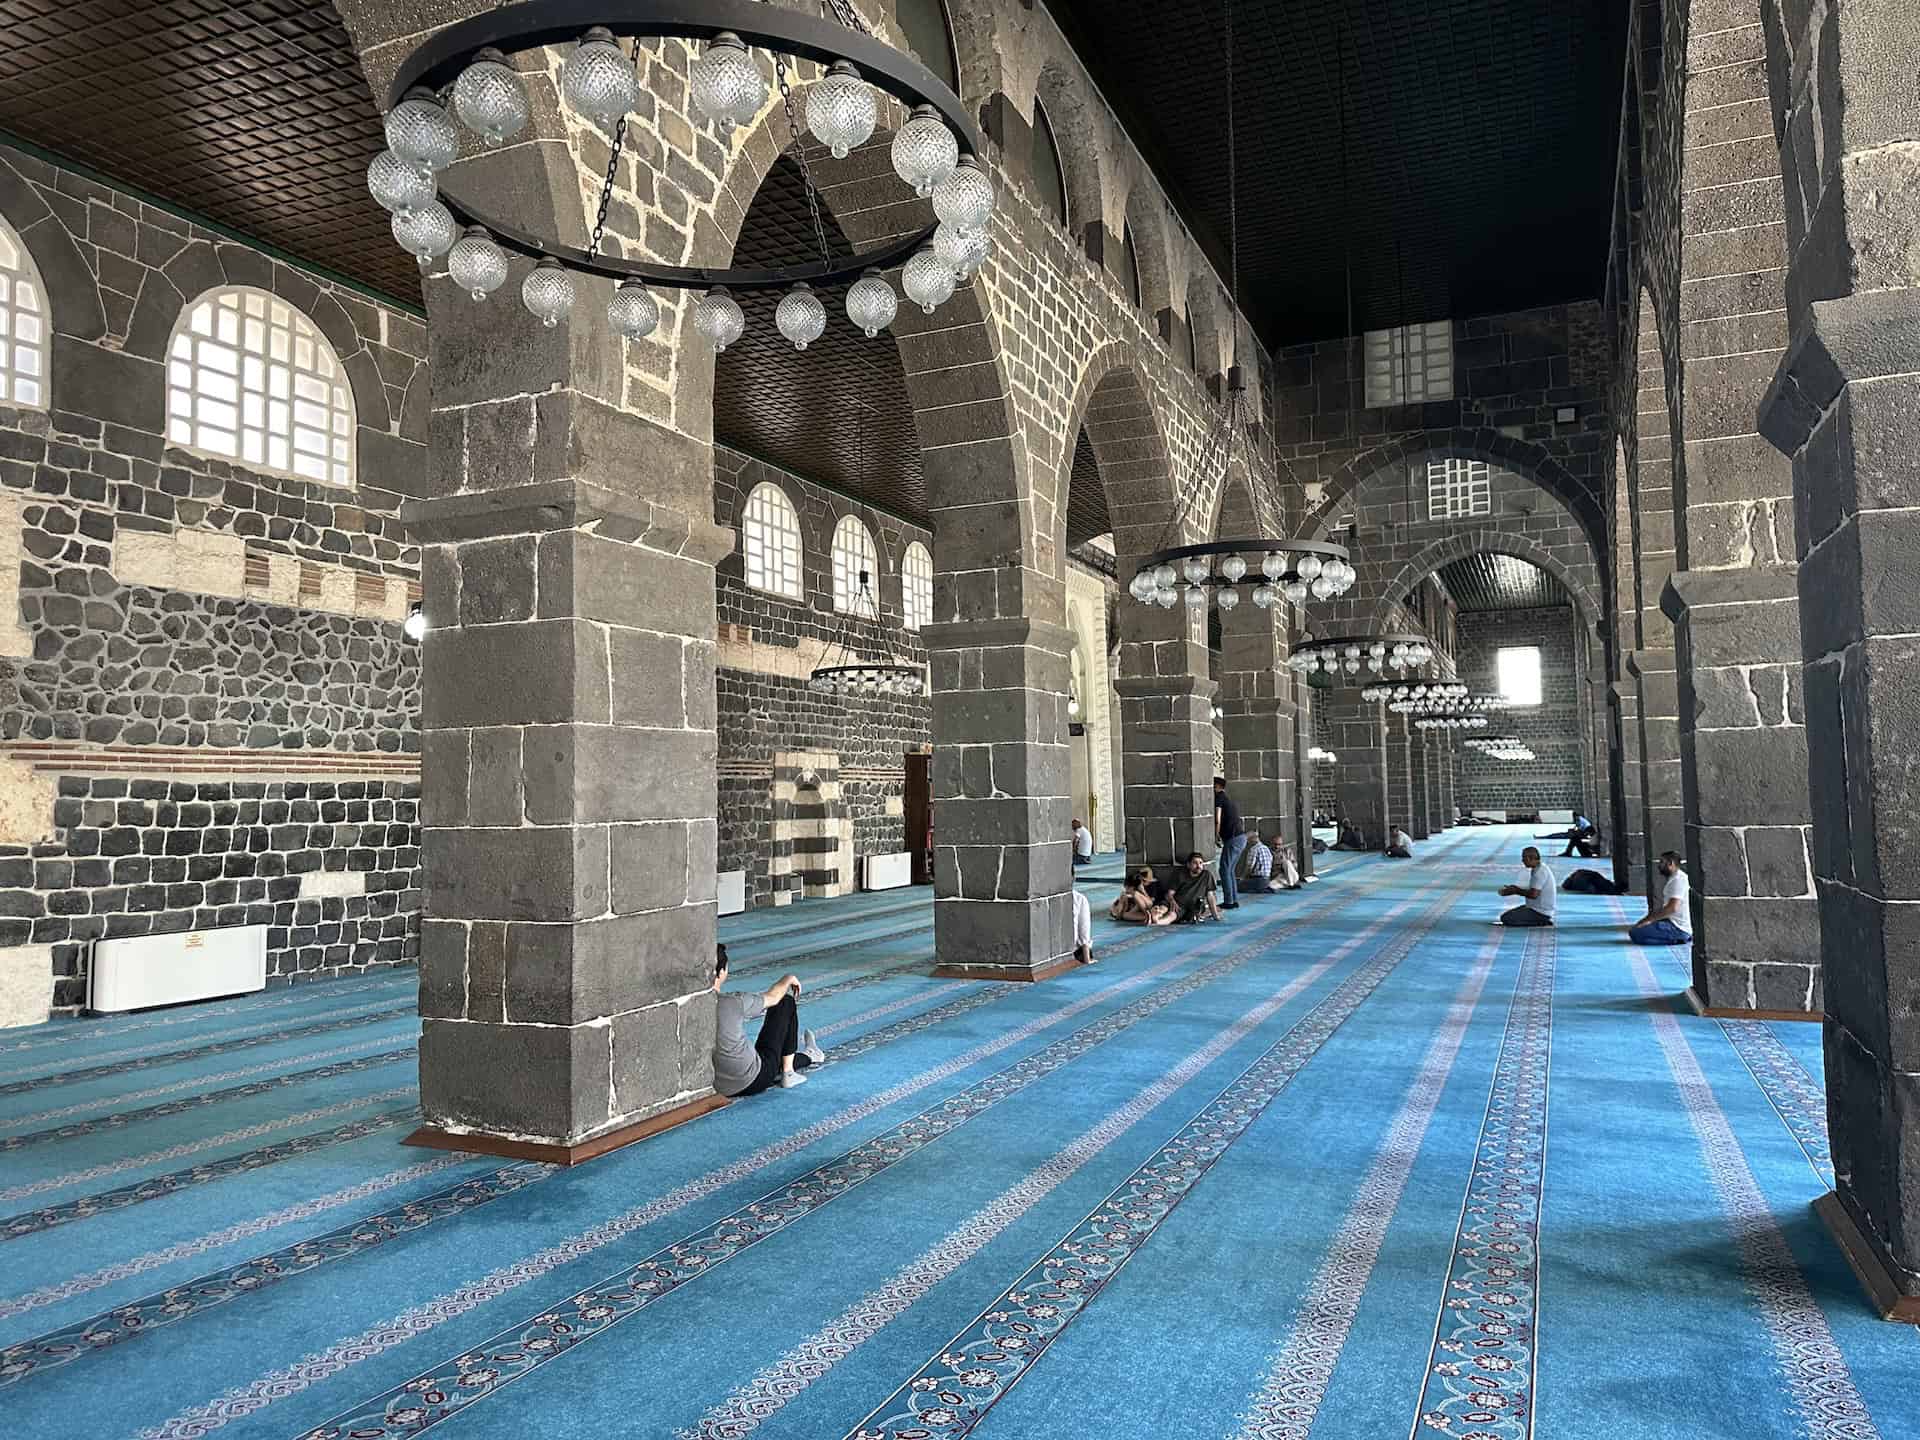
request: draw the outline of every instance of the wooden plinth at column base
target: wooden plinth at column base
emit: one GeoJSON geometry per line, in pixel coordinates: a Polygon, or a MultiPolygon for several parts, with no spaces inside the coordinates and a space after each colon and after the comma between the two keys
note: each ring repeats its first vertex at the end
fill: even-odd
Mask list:
{"type": "Polygon", "coordinates": [[[1689,986],[1685,993],[1686,1000],[1695,1013],[1706,1018],[1807,1023],[1822,1023],[1823,1016],[1817,1012],[1755,1009],[1708,1005],[1694,987],[1689,986]]]}
{"type": "Polygon", "coordinates": [[[570,1166],[580,1164],[665,1132],[730,1104],[727,1097],[713,1094],[571,1145],[527,1141],[470,1133],[450,1132],[434,1126],[421,1126],[402,1141],[408,1145],[570,1166]]]}
{"type": "Polygon", "coordinates": [[[1877,1244],[1858,1227],[1836,1192],[1830,1191],[1813,1203],[1813,1208],[1841,1250],[1876,1310],[1887,1320],[1920,1325],[1920,1297],[1908,1295],[1900,1289],[1877,1244]]]}
{"type": "Polygon", "coordinates": [[[937,965],[931,974],[938,978],[943,978],[1013,982],[1035,982],[1049,979],[1066,971],[1080,968],[1080,962],[1068,955],[1035,968],[982,965],[948,964],[937,965]]]}

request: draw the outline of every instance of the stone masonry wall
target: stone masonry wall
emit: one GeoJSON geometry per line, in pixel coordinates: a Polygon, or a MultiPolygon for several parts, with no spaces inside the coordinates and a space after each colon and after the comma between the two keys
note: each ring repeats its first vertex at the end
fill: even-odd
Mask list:
{"type": "Polygon", "coordinates": [[[882,620],[855,622],[851,630],[861,655],[924,667],[924,646],[902,623],[900,559],[910,542],[931,546],[931,533],[734,451],[716,451],[715,521],[736,529],[736,551],[718,565],[719,663],[718,676],[719,870],[746,870],[749,907],[787,903],[802,891],[800,873],[789,866],[791,842],[776,837],[775,754],[794,750],[836,755],[839,792],[852,826],[854,858],[906,849],[903,804],[906,754],[930,745],[930,700],[924,696],[851,699],[814,694],[805,678],[833,646],[846,618],[833,609],[831,539],[842,515],[857,515],[874,536],[880,569],[872,578],[882,620]],[[769,482],[779,485],[798,511],[802,532],[805,601],[795,602],[747,587],[737,537],[738,515],[755,486],[769,482]]]}
{"type": "Polygon", "coordinates": [[[1459,617],[1458,677],[1478,693],[1498,693],[1496,652],[1511,646],[1536,646],[1540,649],[1542,702],[1538,707],[1512,708],[1491,715],[1487,733],[1512,734],[1535,752],[1535,760],[1523,762],[1494,760],[1462,745],[1456,764],[1458,804],[1470,810],[1532,810],[1580,808],[1592,816],[1598,801],[1584,794],[1579,714],[1581,691],[1577,667],[1576,618],[1569,607],[1509,611],[1463,612],[1459,617]]]}

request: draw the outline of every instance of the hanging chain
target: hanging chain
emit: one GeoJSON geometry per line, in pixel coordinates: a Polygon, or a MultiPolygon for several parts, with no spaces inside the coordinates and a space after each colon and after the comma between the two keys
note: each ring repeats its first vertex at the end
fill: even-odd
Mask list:
{"type": "MultiPolygon", "coordinates": [[[[600,192],[596,215],[587,252],[589,258],[597,258],[603,242],[606,224],[628,125],[628,116],[624,113],[617,123],[614,131],[606,174],[600,192]]],[[[636,82],[640,80],[641,60],[640,40],[636,37],[633,42],[633,60],[636,82]]]]}
{"type": "Polygon", "coordinates": [[[777,83],[790,133],[792,152],[800,168],[812,225],[823,264],[830,265],[832,258],[802,135],[798,121],[785,56],[776,52],[774,56],[777,83]]]}

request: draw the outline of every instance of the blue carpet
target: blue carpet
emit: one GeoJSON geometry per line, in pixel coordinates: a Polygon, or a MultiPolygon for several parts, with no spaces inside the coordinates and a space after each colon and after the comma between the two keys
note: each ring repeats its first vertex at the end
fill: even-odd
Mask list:
{"type": "Polygon", "coordinates": [[[1683,1006],[1687,953],[1626,947],[1619,900],[1563,895],[1556,930],[1491,928],[1522,832],[1487,828],[1434,839],[1410,865],[1339,855],[1321,885],[1248,902],[1222,926],[1146,931],[1095,920],[1098,963],[1037,986],[935,979],[928,892],[852,896],[728,918],[721,928],[739,974],[801,973],[804,1013],[831,1053],[806,1087],[756,1098],[576,1170],[414,1151],[398,1143],[414,1121],[412,975],[373,976],[179,1010],[0,1034],[0,1404],[16,1437],[523,1437],[531,1433],[798,1437],[1109,1436],[1842,1437],[1920,1435],[1920,1332],[1876,1320],[1807,1207],[1830,1183],[1817,1027],[1700,1020],[1683,1006]]]}

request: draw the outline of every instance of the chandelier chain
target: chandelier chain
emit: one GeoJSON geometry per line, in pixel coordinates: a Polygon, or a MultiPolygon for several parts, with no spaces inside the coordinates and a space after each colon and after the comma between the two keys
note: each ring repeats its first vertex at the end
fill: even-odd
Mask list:
{"type": "Polygon", "coordinates": [[[785,57],[775,52],[776,79],[790,135],[791,149],[800,169],[812,226],[822,261],[830,263],[832,258],[818,201],[818,195],[806,154],[805,144],[797,118],[790,79],[785,57]]]}
{"type": "MultiPolygon", "coordinates": [[[[606,224],[628,127],[628,115],[623,113],[618,120],[613,134],[606,174],[599,194],[596,217],[587,252],[590,257],[598,257],[602,246],[606,224]]],[[[633,41],[633,63],[636,82],[641,78],[641,41],[636,37],[633,41]]]]}

